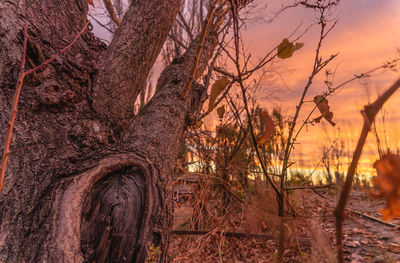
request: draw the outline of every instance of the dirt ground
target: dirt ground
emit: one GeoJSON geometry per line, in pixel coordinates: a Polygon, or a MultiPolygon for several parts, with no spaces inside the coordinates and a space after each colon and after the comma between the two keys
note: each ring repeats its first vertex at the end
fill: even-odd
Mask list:
{"type": "MultiPolygon", "coordinates": [[[[395,263],[400,262],[400,224],[400,220],[396,218],[388,222],[399,227],[396,228],[379,223],[358,214],[348,211],[344,227],[344,245],[346,258],[349,262],[356,263],[370,262],[379,263],[393,262],[395,263]]],[[[378,219],[383,220],[379,211],[384,207],[385,203],[383,200],[378,200],[370,198],[365,192],[359,191],[356,192],[352,191],[347,208],[378,219]]],[[[330,238],[334,241],[334,218],[332,217],[321,224],[326,233],[329,233],[330,238]]],[[[337,200],[337,196],[333,192],[327,191],[325,194],[329,200],[337,200]]]]}
{"type": "MultiPolygon", "coordinates": [[[[297,214],[296,219],[289,219],[283,224],[286,230],[284,254],[283,258],[278,259],[279,227],[273,215],[266,216],[252,213],[248,209],[232,220],[232,215],[228,215],[220,220],[221,228],[217,224],[208,235],[172,235],[169,250],[170,262],[231,262],[235,263],[250,262],[335,262],[335,232],[333,212],[338,195],[338,189],[319,189],[317,194],[311,190],[296,191],[291,198],[297,214]],[[226,237],[222,235],[223,231],[264,234],[273,237],[264,239],[226,237]],[[225,224],[230,219],[233,223],[225,224]]],[[[357,263],[400,263],[400,228],[395,228],[372,220],[348,210],[346,214],[344,229],[344,247],[346,262],[357,263]]],[[[347,208],[378,219],[382,219],[379,211],[384,205],[384,201],[372,199],[363,191],[352,191],[347,208]]],[[[186,229],[193,212],[192,206],[188,202],[175,208],[174,229],[186,229]]],[[[400,219],[394,219],[388,223],[400,226],[400,219]]]]}

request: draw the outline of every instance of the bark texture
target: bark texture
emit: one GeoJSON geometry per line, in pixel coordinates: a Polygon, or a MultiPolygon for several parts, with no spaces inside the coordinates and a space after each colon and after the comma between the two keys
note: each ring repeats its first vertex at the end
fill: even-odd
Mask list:
{"type": "MultiPolygon", "coordinates": [[[[178,151],[178,145],[192,115],[199,107],[201,94],[205,91],[201,85],[194,84],[186,100],[180,99],[178,95],[189,77],[189,69],[195,58],[198,43],[194,41],[186,53],[164,70],[158,82],[156,95],[137,117],[132,114],[133,103],[147,77],[181,5],[181,0],[156,0],[152,1],[133,1],[109,47],[106,47],[87,30],[73,47],[45,68],[25,79],[21,95],[4,187],[0,195],[0,262],[144,262],[151,243],[166,251],[168,240],[168,231],[172,217],[170,191],[167,186],[178,151]]],[[[21,59],[23,38],[22,29],[25,23],[29,23],[29,33],[27,64],[28,69],[40,64],[70,42],[84,26],[88,7],[86,0],[69,0],[23,1],[0,1],[0,131],[0,145],[4,144],[4,137],[21,59]]],[[[213,52],[217,38],[213,33],[207,40],[197,74],[201,74],[213,52]]],[[[164,252],[159,260],[167,261],[164,252]]]]}
{"type": "Polygon", "coordinates": [[[141,87],[145,85],[148,74],[155,61],[172,26],[181,5],[182,0],[157,0],[149,1],[133,0],[120,26],[117,30],[110,44],[109,48],[101,58],[99,73],[96,78],[92,94],[94,99],[93,104],[94,109],[103,117],[108,120],[112,120],[123,126],[129,118],[133,117],[133,104],[139,92],[141,87]]]}

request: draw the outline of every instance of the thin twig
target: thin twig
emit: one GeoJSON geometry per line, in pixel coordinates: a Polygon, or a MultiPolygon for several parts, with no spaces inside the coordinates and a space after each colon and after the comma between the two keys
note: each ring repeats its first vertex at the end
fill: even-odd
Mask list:
{"type": "Polygon", "coordinates": [[[191,29],[187,23],[184,17],[181,12],[178,12],[178,15],[180,19],[183,24],[182,25],[178,19],[176,20],[179,25],[183,28],[184,28],[187,33],[191,42],[194,39],[191,29]]]}
{"type": "MultiPolygon", "coordinates": [[[[250,111],[249,111],[246,93],[242,80],[242,74],[240,69],[239,54],[239,39],[237,10],[237,6],[232,2],[233,15],[233,19],[235,42],[235,50],[236,56],[234,60],[235,62],[236,68],[238,75],[238,82],[240,86],[242,91],[242,95],[249,123],[251,133],[255,150],[260,161],[263,171],[267,171],[266,170],[262,161],[261,160],[261,156],[258,150],[257,145],[256,139],[254,133],[254,129],[252,124],[250,111]]],[[[268,181],[278,196],[282,195],[281,191],[278,188],[270,177],[269,177],[267,173],[265,173],[265,175],[268,181]]]]}
{"type": "Polygon", "coordinates": [[[9,120],[7,132],[5,140],[5,145],[3,151],[1,164],[0,175],[0,191],[2,190],[3,186],[6,167],[9,154],[10,145],[11,143],[12,133],[15,121],[16,116],[18,111],[18,106],[17,108],[19,97],[21,92],[23,81],[25,74],[25,66],[27,47],[28,35],[27,30],[28,32],[28,23],[26,23],[24,27],[24,37],[22,57],[19,76],[17,81],[16,90],[14,96],[12,107],[9,120]]]}
{"type": "Polygon", "coordinates": [[[31,69],[24,73],[25,76],[29,75],[47,65],[53,61],[59,56],[67,50],[72,46],[73,46],[79,37],[83,34],[89,23],[88,21],[83,28],[69,44],[65,47],[59,51],[49,59],[40,65],[32,69],[31,69]]]}
{"type": "MultiPolygon", "coordinates": [[[[330,89],[329,91],[322,94],[323,98],[327,98],[329,96],[333,94],[338,90],[350,83],[356,80],[364,78],[368,76],[372,73],[377,71],[380,69],[388,68],[391,65],[399,62],[400,58],[396,58],[389,62],[377,67],[371,69],[365,72],[360,74],[356,74],[351,78],[341,83],[334,88],[330,89]]],[[[315,104],[313,108],[309,113],[296,133],[296,134],[293,138],[293,142],[297,140],[297,138],[302,130],[309,121],[312,115],[317,108],[319,103],[315,104]]]]}
{"type": "Polygon", "coordinates": [[[334,184],[330,183],[332,184],[321,185],[313,186],[301,186],[289,187],[283,189],[285,190],[292,190],[309,189],[315,189],[328,188],[332,186],[334,184]]]}
{"type": "Polygon", "coordinates": [[[215,8],[215,4],[211,4],[208,13],[207,17],[202,29],[199,40],[197,53],[191,70],[188,82],[187,82],[185,87],[180,94],[180,98],[185,99],[195,78],[195,76],[200,59],[208,29],[212,19],[214,12],[215,8]]]}

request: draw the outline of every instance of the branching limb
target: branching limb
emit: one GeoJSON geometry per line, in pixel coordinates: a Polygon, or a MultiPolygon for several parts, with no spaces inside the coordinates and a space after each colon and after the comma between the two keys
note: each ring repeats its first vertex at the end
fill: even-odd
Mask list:
{"type": "Polygon", "coordinates": [[[181,99],[185,99],[190,88],[195,78],[196,72],[200,59],[201,54],[203,49],[204,43],[207,33],[209,27],[215,10],[215,5],[211,3],[207,16],[206,21],[205,21],[200,35],[198,47],[196,57],[192,66],[189,79],[185,87],[180,94],[181,99]]]}
{"type": "Polygon", "coordinates": [[[117,128],[126,127],[128,120],[134,116],[134,103],[142,87],[146,85],[147,78],[150,71],[168,36],[182,3],[182,0],[156,0],[154,1],[132,1],[119,27],[118,27],[108,48],[100,58],[98,62],[99,68],[93,84],[91,95],[93,99],[93,108],[105,122],[111,122],[117,125],[117,128]]]}

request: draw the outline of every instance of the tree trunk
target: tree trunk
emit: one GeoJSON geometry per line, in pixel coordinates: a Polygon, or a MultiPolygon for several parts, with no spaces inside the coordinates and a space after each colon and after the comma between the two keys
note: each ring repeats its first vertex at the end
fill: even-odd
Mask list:
{"type": "MultiPolygon", "coordinates": [[[[165,261],[172,213],[170,189],[167,187],[183,133],[187,126],[187,121],[198,108],[204,88],[194,83],[186,101],[178,97],[189,77],[189,70],[195,58],[198,43],[194,41],[183,56],[177,59],[160,75],[155,96],[137,116],[133,116],[133,104],[146,79],[174,21],[181,4],[180,0],[161,0],[145,1],[133,0],[110,45],[106,48],[88,29],[72,47],[45,68],[25,78],[20,99],[3,190],[0,195],[0,261],[8,262],[143,262],[152,244],[161,248],[160,261],[165,261]]],[[[84,26],[87,20],[87,0],[69,0],[23,1],[0,1],[0,145],[4,145],[4,138],[21,61],[24,24],[28,23],[27,69],[39,65],[69,43],[84,26]]],[[[207,38],[197,75],[201,74],[213,52],[217,40],[215,34],[207,38]]]]}

